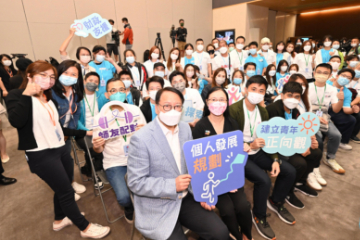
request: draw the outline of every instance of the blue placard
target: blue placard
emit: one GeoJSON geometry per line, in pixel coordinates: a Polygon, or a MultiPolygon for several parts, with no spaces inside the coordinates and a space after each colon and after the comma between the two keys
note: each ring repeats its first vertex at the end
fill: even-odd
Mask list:
{"type": "Polygon", "coordinates": [[[181,122],[182,121],[189,123],[193,122],[196,119],[201,119],[203,114],[203,112],[202,110],[198,110],[192,107],[192,100],[185,100],[183,106],[182,114],[181,118],[181,122]]]}
{"type": "Polygon", "coordinates": [[[275,153],[279,153],[285,156],[291,156],[297,153],[301,154],[305,152],[311,145],[311,136],[316,134],[320,127],[320,122],[318,118],[314,113],[306,112],[298,117],[297,120],[290,119],[288,120],[280,117],[276,117],[272,118],[268,121],[263,122],[257,127],[256,132],[258,138],[263,138],[265,141],[265,147],[261,148],[266,152],[271,154],[275,153]]]}
{"type": "Polygon", "coordinates": [[[244,168],[246,164],[248,155],[247,153],[243,151],[243,134],[240,130],[227,133],[203,138],[186,142],[183,147],[188,171],[192,178],[191,183],[195,200],[199,202],[205,202],[209,205],[216,205],[219,195],[226,193],[244,186],[245,178],[244,168]]]}
{"type": "Polygon", "coordinates": [[[75,34],[78,36],[86,37],[90,34],[95,38],[100,38],[108,33],[112,31],[112,27],[108,21],[107,19],[103,19],[99,14],[95,13],[92,14],[84,18],[79,20],[75,20],[73,24],[72,23],[71,28],[76,28],[76,30],[75,34]]]}

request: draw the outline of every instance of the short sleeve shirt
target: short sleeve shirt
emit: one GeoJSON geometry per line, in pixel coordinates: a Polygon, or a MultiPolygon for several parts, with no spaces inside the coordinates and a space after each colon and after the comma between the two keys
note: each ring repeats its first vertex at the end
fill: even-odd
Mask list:
{"type": "Polygon", "coordinates": [[[265,58],[263,57],[258,54],[256,57],[251,56],[251,55],[246,58],[245,63],[252,62],[256,64],[256,75],[262,75],[263,69],[267,67],[268,65],[265,58]]]}
{"type": "Polygon", "coordinates": [[[326,84],[326,89],[325,91],[325,87],[316,87],[316,91],[314,82],[309,84],[309,88],[308,91],[310,103],[312,105],[319,106],[319,101],[323,103],[321,104],[322,108],[330,109],[329,108],[330,104],[335,104],[338,102],[337,93],[337,88],[329,84],[326,84]],[[325,99],[322,101],[323,97],[325,99]]]}

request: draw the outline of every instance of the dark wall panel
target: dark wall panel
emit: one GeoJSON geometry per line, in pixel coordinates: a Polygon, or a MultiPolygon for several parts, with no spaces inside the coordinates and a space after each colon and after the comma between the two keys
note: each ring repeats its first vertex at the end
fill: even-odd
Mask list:
{"type": "Polygon", "coordinates": [[[232,5],[241,3],[250,2],[254,0],[212,0],[213,9],[216,8],[232,5]]]}

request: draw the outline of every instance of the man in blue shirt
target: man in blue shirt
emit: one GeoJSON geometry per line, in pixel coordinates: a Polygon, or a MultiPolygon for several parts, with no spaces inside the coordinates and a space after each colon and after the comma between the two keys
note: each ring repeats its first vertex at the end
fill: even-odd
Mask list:
{"type": "Polygon", "coordinates": [[[155,111],[155,105],[156,95],[158,91],[164,88],[164,82],[163,78],[157,76],[153,76],[145,83],[148,90],[147,91],[150,98],[149,98],[143,102],[142,106],[140,108],[147,122],[148,123],[155,119],[157,115],[155,111]]]}
{"type": "Polygon", "coordinates": [[[254,41],[249,44],[249,50],[250,56],[247,57],[245,61],[245,63],[252,62],[256,64],[256,75],[265,75],[265,72],[268,65],[266,59],[262,56],[260,56],[257,52],[258,47],[258,43],[254,41]]]}

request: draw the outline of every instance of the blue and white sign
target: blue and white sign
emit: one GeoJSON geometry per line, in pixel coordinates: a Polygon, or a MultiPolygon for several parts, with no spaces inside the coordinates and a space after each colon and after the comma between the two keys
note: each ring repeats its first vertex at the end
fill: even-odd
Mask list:
{"type": "Polygon", "coordinates": [[[194,108],[193,109],[192,100],[185,100],[183,106],[182,114],[181,118],[181,122],[182,121],[189,123],[193,122],[196,119],[201,119],[203,114],[203,112],[202,110],[198,110],[194,108]]]}
{"type": "Polygon", "coordinates": [[[76,30],[75,34],[78,36],[82,37],[86,37],[90,34],[95,38],[97,39],[102,37],[108,33],[112,31],[112,27],[108,21],[107,19],[103,19],[99,14],[95,13],[92,14],[84,18],[79,20],[75,20],[73,24],[72,23],[71,28],[76,28],[76,30]]]}
{"type": "Polygon", "coordinates": [[[298,117],[297,120],[290,119],[288,120],[280,117],[276,117],[272,118],[268,121],[263,122],[258,126],[256,131],[257,137],[265,139],[265,147],[261,148],[266,152],[271,154],[275,153],[279,153],[285,156],[291,156],[297,153],[301,154],[305,152],[311,145],[311,136],[315,135],[318,131],[320,127],[320,122],[318,118],[314,113],[306,112],[298,117]]]}
{"type": "Polygon", "coordinates": [[[219,195],[226,193],[244,186],[245,180],[244,168],[246,164],[248,155],[247,153],[243,151],[243,134],[240,130],[227,133],[208,137],[186,142],[183,147],[188,170],[189,173],[192,177],[191,183],[195,200],[199,202],[206,202],[209,206],[216,205],[219,195]]]}

